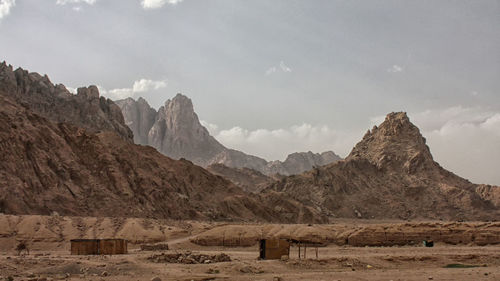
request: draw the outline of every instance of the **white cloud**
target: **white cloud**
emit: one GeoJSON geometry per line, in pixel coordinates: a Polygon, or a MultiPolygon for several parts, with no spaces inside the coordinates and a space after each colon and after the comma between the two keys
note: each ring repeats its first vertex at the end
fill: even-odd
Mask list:
{"type": "Polygon", "coordinates": [[[267,70],[266,70],[265,74],[267,75],[271,75],[271,74],[276,72],[277,71],[276,67],[272,66],[274,67],[271,67],[267,70]]]}
{"type": "Polygon", "coordinates": [[[334,130],[325,125],[313,125],[305,123],[298,125],[293,125],[288,128],[248,130],[238,126],[228,129],[222,130],[218,130],[218,126],[205,122],[203,124],[216,139],[226,146],[271,160],[284,160],[287,155],[294,152],[307,151],[321,152],[329,150],[333,150],[338,154],[345,155],[350,151],[354,143],[362,137],[362,132],[356,133],[347,133],[334,130]]]}
{"type": "Polygon", "coordinates": [[[57,0],[56,3],[58,5],[75,4],[85,3],[91,5],[95,4],[97,0],[57,0]]]}
{"type": "Polygon", "coordinates": [[[145,9],[155,9],[160,8],[166,4],[175,5],[184,1],[185,0],[142,0],[141,3],[142,7],[145,9]]]}
{"type": "Polygon", "coordinates": [[[284,61],[280,61],[279,65],[277,66],[272,66],[265,71],[266,76],[267,75],[270,75],[277,72],[279,70],[280,70],[285,73],[293,72],[292,71],[292,69],[285,64],[284,61]]]}
{"type": "Polygon", "coordinates": [[[77,93],[77,89],[72,87],[66,86],[66,88],[70,93],[75,94],[77,93]]]}
{"type": "Polygon", "coordinates": [[[167,87],[167,81],[165,80],[156,81],[148,79],[141,79],[134,82],[131,88],[118,88],[110,90],[106,90],[104,87],[98,86],[100,94],[109,98],[113,100],[124,99],[129,97],[133,97],[135,94],[149,92],[163,88],[167,87]]]}
{"type": "Polygon", "coordinates": [[[392,73],[396,73],[405,71],[404,70],[404,68],[402,66],[396,65],[392,65],[388,70],[387,68],[387,72],[392,73]]]}
{"type": "Polygon", "coordinates": [[[218,131],[218,126],[215,124],[210,123],[203,120],[200,120],[201,125],[205,127],[209,132],[212,136],[217,135],[218,131]]]}
{"type": "Polygon", "coordinates": [[[104,95],[112,99],[112,100],[123,99],[130,97],[132,97],[134,94],[132,88],[116,88],[118,89],[113,89],[105,92],[101,94],[104,95]]]}
{"type": "Polygon", "coordinates": [[[141,92],[145,92],[153,90],[155,90],[166,87],[167,85],[166,81],[155,81],[147,79],[140,79],[139,81],[135,81],[132,88],[133,92],[137,92],[137,93],[141,92]]]}
{"type": "Polygon", "coordinates": [[[286,65],[285,64],[282,60],[280,63],[280,68],[281,68],[283,72],[290,72],[293,70],[290,68],[286,65]]]}
{"type": "Polygon", "coordinates": [[[15,6],[16,2],[16,0],[0,0],[0,20],[10,14],[10,10],[15,6]]]}

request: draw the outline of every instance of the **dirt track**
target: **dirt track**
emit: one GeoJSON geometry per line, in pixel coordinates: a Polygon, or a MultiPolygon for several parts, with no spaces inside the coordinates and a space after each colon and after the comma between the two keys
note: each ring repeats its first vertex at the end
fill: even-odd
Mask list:
{"type": "MultiPolygon", "coordinates": [[[[498,280],[500,276],[500,246],[477,247],[437,245],[433,248],[409,247],[342,247],[332,246],[319,249],[319,259],[312,258],[314,251],[310,250],[309,259],[297,259],[296,249],[292,248],[291,259],[287,261],[271,260],[261,261],[256,259],[258,254],[256,247],[234,249],[226,248],[213,248],[209,251],[195,251],[203,254],[227,253],[233,261],[209,264],[175,264],[157,263],[146,260],[153,252],[143,252],[133,249],[127,255],[115,256],[70,256],[67,251],[36,251],[29,256],[21,257],[6,254],[0,255],[0,271],[2,276],[15,276],[14,280],[29,280],[28,276],[45,277],[57,279],[82,280],[148,280],[157,276],[164,280],[271,280],[275,277],[280,277],[284,280],[487,280],[498,280]],[[443,268],[450,264],[474,265],[478,267],[466,268],[443,268]]],[[[172,254],[178,250],[169,250],[172,254]]]]}

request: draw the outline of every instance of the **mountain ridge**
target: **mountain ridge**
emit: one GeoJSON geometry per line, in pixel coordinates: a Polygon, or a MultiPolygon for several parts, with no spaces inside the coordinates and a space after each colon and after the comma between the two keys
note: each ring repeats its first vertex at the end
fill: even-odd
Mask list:
{"type": "MultiPolygon", "coordinates": [[[[17,87],[8,88],[3,82],[0,86],[0,189],[0,212],[8,214],[37,214],[48,215],[56,212],[61,215],[162,218],[228,221],[325,222],[326,218],[314,210],[278,193],[270,192],[261,195],[247,193],[224,178],[215,175],[187,160],[175,160],[161,154],[155,148],[135,144],[112,127],[100,128],[93,111],[89,111],[80,119],[73,119],[74,123],[50,119],[49,111],[62,112],[65,108],[56,108],[65,103],[46,102],[55,99],[43,95],[56,95],[54,91],[40,94],[36,89],[28,91],[17,91],[17,87]],[[38,104],[43,105],[43,110],[32,110],[38,104]],[[37,99],[31,99],[30,95],[40,95],[37,99]],[[282,212],[275,212],[277,206],[282,212]]],[[[76,96],[67,99],[79,99],[78,95],[93,95],[93,101],[98,97],[97,89],[82,88],[76,96]]],[[[30,76],[18,76],[28,80],[30,76]]]]}
{"type": "Polygon", "coordinates": [[[431,152],[418,128],[412,124],[405,112],[394,112],[387,115],[385,121],[367,132],[361,141],[356,144],[346,159],[294,176],[290,176],[270,185],[267,189],[285,193],[311,207],[316,208],[332,217],[416,219],[477,220],[497,220],[500,213],[497,203],[498,187],[484,187],[472,183],[446,170],[433,160],[431,152]]]}
{"type": "MultiPolygon", "coordinates": [[[[340,160],[340,157],[331,151],[321,153],[303,152],[298,152],[288,155],[285,161],[270,161],[233,149],[227,148],[216,140],[200,122],[198,117],[194,110],[192,101],[186,96],[179,93],[172,99],[167,100],[157,111],[150,107],[142,97],[137,100],[130,98],[115,101],[122,111],[126,122],[134,133],[134,140],[138,143],[150,145],[156,148],[162,153],[175,159],[186,158],[203,167],[207,167],[213,164],[222,164],[231,168],[250,168],[268,175],[279,174],[286,175],[297,174],[311,169],[316,166],[322,166],[340,160]],[[143,122],[144,116],[148,116],[153,111],[157,112],[153,122],[143,122]],[[148,131],[147,144],[144,140],[147,130],[148,131]]],[[[153,120],[149,116],[148,120],[153,120]]]]}
{"type": "Polygon", "coordinates": [[[94,132],[105,130],[114,131],[127,141],[133,142],[133,133],[125,124],[120,108],[112,101],[100,96],[97,86],[82,87],[77,89],[77,94],[75,95],[69,92],[64,85],[60,84],[54,85],[46,74],[43,76],[35,72],[30,72],[21,68],[14,69],[4,61],[0,66],[0,90],[6,93],[16,101],[36,113],[54,122],[71,123],[88,130],[94,132]]]}

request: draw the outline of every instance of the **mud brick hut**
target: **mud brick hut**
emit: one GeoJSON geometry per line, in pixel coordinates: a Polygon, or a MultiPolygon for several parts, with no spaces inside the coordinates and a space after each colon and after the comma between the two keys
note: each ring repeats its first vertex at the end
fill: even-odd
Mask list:
{"type": "Polygon", "coordinates": [[[127,240],[123,239],[74,239],[70,241],[71,243],[71,255],[108,255],[127,254],[127,240]]]}
{"type": "Polygon", "coordinates": [[[279,259],[283,256],[289,256],[290,250],[290,242],[284,239],[263,239],[261,240],[260,241],[260,259],[279,259]]]}

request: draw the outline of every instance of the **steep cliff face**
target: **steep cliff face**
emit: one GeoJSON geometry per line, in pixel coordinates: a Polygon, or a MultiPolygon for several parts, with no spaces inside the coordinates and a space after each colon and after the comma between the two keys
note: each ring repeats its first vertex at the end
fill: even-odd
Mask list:
{"type": "Polygon", "coordinates": [[[12,67],[4,62],[0,64],[0,91],[7,93],[17,102],[29,108],[35,113],[48,119],[55,122],[61,122],[73,124],[93,132],[104,131],[113,131],[117,133],[126,140],[133,141],[132,131],[126,126],[120,108],[112,101],[103,97],[99,97],[99,92],[96,86],[92,86],[79,88],[76,95],[71,94],[63,84],[54,85],[46,75],[42,76],[35,72],[29,72],[20,68],[14,71],[12,67]]]}
{"type": "Polygon", "coordinates": [[[127,126],[132,130],[134,138],[134,143],[145,145],[149,144],[148,140],[148,136],[150,128],[152,127],[156,120],[157,113],[155,109],[151,108],[145,99],[140,98],[136,101],[131,98],[127,98],[127,99],[116,101],[115,102],[121,109],[125,121],[127,126]]]}
{"type": "Polygon", "coordinates": [[[408,219],[417,218],[459,220],[457,219],[498,219],[500,213],[493,200],[487,199],[495,197],[490,189],[480,188],[476,185],[444,169],[434,161],[427,145],[418,128],[412,124],[405,113],[390,113],[381,125],[367,132],[345,160],[312,170],[301,175],[288,177],[272,185],[270,189],[288,194],[309,206],[321,209],[323,213],[338,217],[381,218],[391,218],[408,219]]]}
{"type": "Polygon", "coordinates": [[[175,159],[185,158],[203,166],[207,166],[207,161],[225,149],[221,144],[216,141],[200,123],[198,117],[194,111],[192,101],[185,96],[179,94],[171,100],[167,100],[164,106],[160,107],[157,117],[155,122],[149,131],[148,140],[149,145],[155,147],[162,153],[175,159]]]}
{"type": "Polygon", "coordinates": [[[184,158],[204,167],[214,164],[222,164],[229,167],[238,168],[250,168],[268,175],[279,173],[284,175],[297,174],[311,169],[316,166],[323,166],[341,159],[331,151],[320,154],[309,152],[291,154],[284,162],[278,161],[269,162],[261,158],[246,154],[240,151],[226,148],[210,135],[207,129],[201,125],[193,107],[192,101],[182,94],[178,94],[172,100],[168,100],[156,113],[147,103],[144,99],[140,98],[136,101],[130,98],[116,102],[122,110],[126,123],[134,133],[134,139],[136,143],[151,145],[164,154],[175,159],[184,158]]]}

